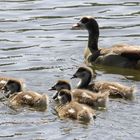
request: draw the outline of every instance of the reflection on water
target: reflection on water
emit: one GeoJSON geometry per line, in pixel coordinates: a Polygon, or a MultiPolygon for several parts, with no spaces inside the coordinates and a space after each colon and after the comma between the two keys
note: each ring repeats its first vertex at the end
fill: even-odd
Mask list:
{"type": "Polygon", "coordinates": [[[140,81],[140,71],[139,70],[123,68],[113,67],[107,66],[95,65],[97,66],[93,66],[93,70],[95,71],[96,70],[101,71],[105,74],[111,74],[109,73],[113,74],[117,74],[122,75],[126,78],[129,79],[136,81],[140,81]]]}
{"type": "MultiPolygon", "coordinates": [[[[87,43],[87,31],[75,31],[71,30],[71,26],[81,17],[87,15],[95,16],[100,26],[101,32],[99,42],[100,47],[109,47],[114,44],[125,43],[139,45],[139,41],[140,35],[139,31],[140,23],[140,9],[139,11],[140,4],[139,0],[94,0],[77,0],[79,1],[71,0],[72,1],[56,0],[52,1],[46,0],[0,0],[0,72],[1,76],[10,76],[25,79],[27,85],[27,89],[35,90],[41,93],[48,93],[50,100],[53,94],[53,93],[47,90],[59,79],[69,79],[76,70],[83,62],[83,51],[87,43]]],[[[44,112],[40,112],[24,109],[21,111],[14,111],[2,102],[0,104],[0,127],[1,131],[0,138],[3,139],[50,139],[70,140],[75,139],[79,140],[96,139],[140,139],[139,128],[139,114],[140,98],[139,94],[140,86],[140,71],[134,70],[108,67],[96,66],[95,70],[98,74],[96,80],[116,81],[129,86],[135,85],[137,87],[136,100],[132,102],[120,102],[110,101],[108,105],[108,111],[99,113],[95,123],[87,125],[82,125],[75,121],[67,120],[60,120],[54,112],[53,107],[55,103],[51,100],[50,102],[50,106],[48,110],[44,112]]]]}

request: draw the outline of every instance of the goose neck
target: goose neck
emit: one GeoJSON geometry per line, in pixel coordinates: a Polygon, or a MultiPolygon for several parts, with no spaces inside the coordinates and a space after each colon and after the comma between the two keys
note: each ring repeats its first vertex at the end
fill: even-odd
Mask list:
{"type": "Polygon", "coordinates": [[[98,39],[99,35],[97,34],[95,34],[91,32],[89,32],[88,45],[88,47],[91,52],[92,53],[93,53],[98,50],[98,39]]]}

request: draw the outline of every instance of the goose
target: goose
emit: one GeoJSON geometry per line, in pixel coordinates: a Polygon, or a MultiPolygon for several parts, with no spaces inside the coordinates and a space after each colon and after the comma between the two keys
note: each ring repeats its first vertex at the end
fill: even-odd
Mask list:
{"type": "Polygon", "coordinates": [[[69,82],[65,80],[58,80],[57,83],[49,90],[55,90],[57,91],[53,97],[54,100],[57,101],[58,101],[58,95],[61,90],[66,89],[70,91],[71,91],[72,96],[73,96],[73,100],[79,103],[85,104],[93,108],[103,110],[101,109],[105,109],[107,108],[108,98],[109,94],[108,91],[103,93],[99,93],[97,94],[91,91],[83,89],[73,89],[71,90],[71,87],[69,82]]]}
{"type": "Polygon", "coordinates": [[[84,122],[88,123],[89,122],[95,118],[96,118],[95,112],[96,111],[87,106],[74,101],[72,97],[72,95],[71,91],[66,89],[63,89],[59,91],[58,96],[59,101],[59,105],[56,106],[55,109],[58,114],[58,115],[61,119],[68,118],[74,119],[84,122]]]}
{"type": "Polygon", "coordinates": [[[73,25],[72,28],[73,29],[85,29],[87,30],[89,35],[88,40],[88,48],[87,46],[84,52],[84,56],[86,63],[92,65],[97,64],[110,66],[114,66],[126,68],[140,69],[140,46],[132,46],[127,44],[123,44],[115,45],[109,48],[98,48],[99,30],[99,26],[95,18],[94,18],[90,16],[84,16],[86,17],[82,17],[78,23],[73,25]]]}
{"type": "Polygon", "coordinates": [[[72,78],[80,78],[80,82],[78,83],[77,88],[83,89],[87,89],[94,92],[103,92],[108,91],[109,93],[109,97],[116,98],[122,98],[130,100],[134,99],[134,87],[130,87],[120,84],[116,82],[100,81],[94,82],[90,84],[91,81],[93,76],[92,77],[93,73],[91,68],[86,66],[81,66],[83,67],[79,67],[77,71],[75,73],[72,78]]]}

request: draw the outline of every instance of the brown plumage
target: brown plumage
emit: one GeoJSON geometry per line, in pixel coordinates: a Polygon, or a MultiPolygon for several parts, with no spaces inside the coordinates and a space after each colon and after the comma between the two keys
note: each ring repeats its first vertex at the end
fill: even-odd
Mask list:
{"type": "Polygon", "coordinates": [[[92,17],[87,17],[89,16],[81,18],[80,22],[74,25],[73,25],[72,29],[84,29],[88,30],[89,35],[88,42],[88,47],[85,49],[85,53],[84,54],[86,62],[92,64],[99,64],[111,66],[116,66],[126,68],[131,68],[140,69],[140,46],[134,46],[125,44],[115,45],[113,47],[109,48],[105,48],[99,49],[98,46],[99,31],[99,27],[97,21],[92,17]]]}
{"type": "Polygon", "coordinates": [[[14,108],[17,108],[22,106],[26,106],[39,109],[40,110],[45,110],[47,108],[48,102],[48,96],[46,95],[42,95],[36,92],[30,91],[20,91],[22,92],[18,92],[14,94],[9,97],[9,105],[14,108]]]}
{"type": "Polygon", "coordinates": [[[108,92],[101,93],[95,94],[97,93],[88,90],[82,89],[73,89],[72,91],[71,89],[71,87],[68,81],[63,80],[59,80],[52,88],[52,90],[56,90],[57,92],[53,97],[54,100],[58,100],[58,96],[59,90],[60,92],[63,88],[64,89],[71,90],[71,92],[72,96],[73,96],[73,100],[83,104],[85,104],[94,108],[99,109],[105,109],[107,106],[108,96],[109,96],[108,92]]]}
{"type": "Polygon", "coordinates": [[[59,103],[60,103],[56,108],[55,107],[56,111],[61,119],[66,118],[76,119],[83,122],[89,122],[94,119],[93,118],[97,117],[95,115],[95,110],[94,110],[87,106],[74,101],[72,97],[72,95],[70,91],[65,89],[63,89],[59,91],[58,95],[59,103]]]}
{"type": "Polygon", "coordinates": [[[42,95],[36,92],[32,91],[25,91],[24,88],[22,81],[18,80],[19,79],[7,78],[1,78],[1,83],[5,83],[4,84],[2,88],[5,99],[8,100],[9,107],[10,106],[14,108],[17,108],[23,106],[27,106],[39,109],[39,110],[43,110],[47,108],[48,103],[48,99],[47,95],[42,95]]]}
{"type": "Polygon", "coordinates": [[[80,78],[80,81],[78,85],[78,88],[82,89],[86,89],[90,90],[94,92],[103,92],[108,91],[110,95],[110,97],[121,98],[132,100],[134,97],[134,88],[132,87],[125,86],[116,82],[99,81],[91,83],[90,85],[90,83],[92,79],[92,69],[88,67],[84,66],[86,67],[80,67],[73,76],[73,78],[80,78]]]}

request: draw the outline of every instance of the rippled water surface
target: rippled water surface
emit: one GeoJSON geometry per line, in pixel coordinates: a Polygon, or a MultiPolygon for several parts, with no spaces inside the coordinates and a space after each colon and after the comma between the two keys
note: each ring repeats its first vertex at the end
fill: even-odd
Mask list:
{"type": "MultiPolygon", "coordinates": [[[[10,76],[24,79],[27,84],[27,88],[42,93],[47,93],[51,99],[53,92],[49,92],[48,89],[59,79],[69,79],[76,70],[83,62],[83,52],[84,48],[87,44],[87,31],[75,31],[71,30],[71,26],[78,21],[80,17],[87,15],[91,15],[95,17],[99,23],[101,30],[99,44],[102,47],[108,47],[114,44],[121,43],[125,43],[139,45],[140,43],[140,0],[70,0],[72,1],[59,0],[0,0],[0,76],[10,76]]],[[[53,109],[53,102],[51,102],[47,111],[43,112],[31,111],[27,109],[24,109],[20,111],[14,111],[1,102],[0,105],[0,139],[12,139],[17,140],[21,139],[42,140],[75,140],[127,140],[140,139],[140,81],[140,72],[138,71],[107,68],[107,69],[100,68],[95,71],[98,73],[97,80],[117,81],[126,85],[134,85],[137,89],[135,101],[131,102],[123,101],[110,101],[108,105],[108,110],[99,114],[95,122],[88,125],[81,124],[75,121],[67,120],[60,120],[54,112],[53,109]]]]}

